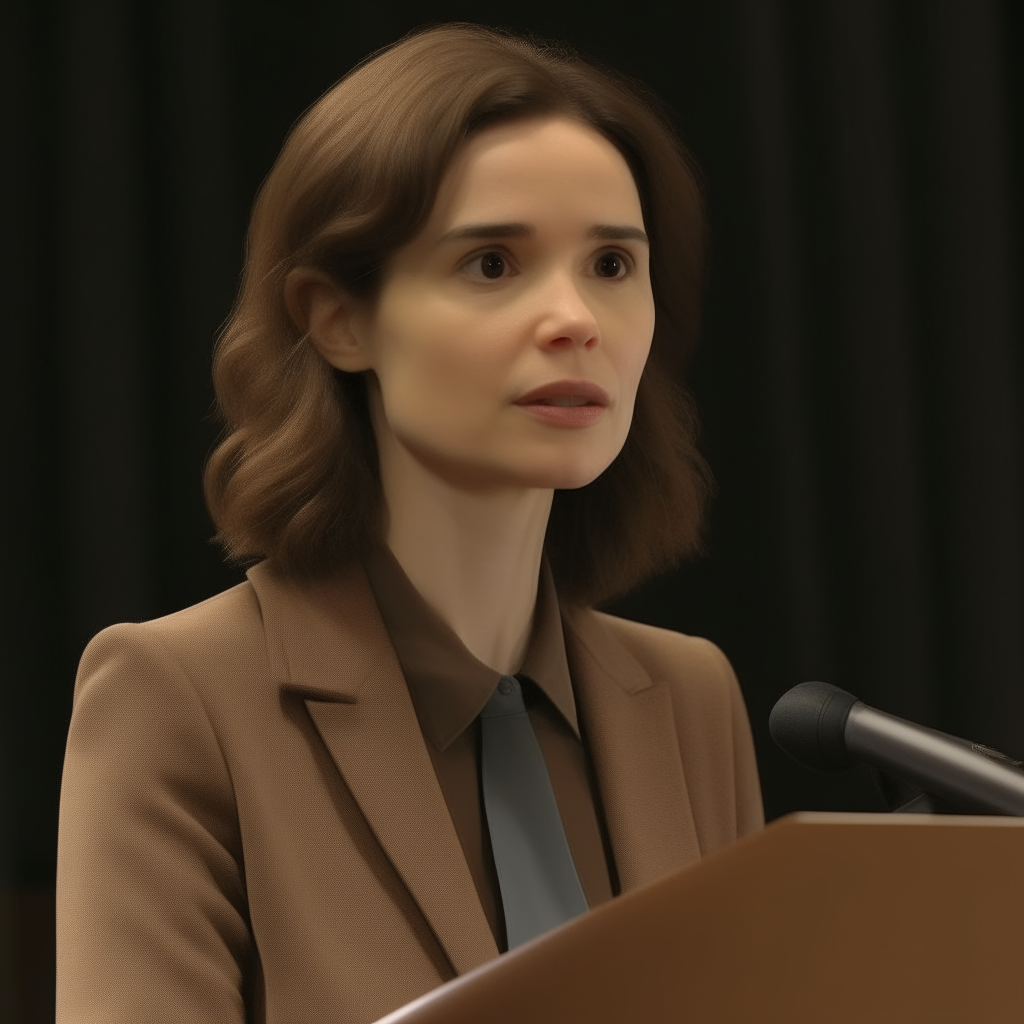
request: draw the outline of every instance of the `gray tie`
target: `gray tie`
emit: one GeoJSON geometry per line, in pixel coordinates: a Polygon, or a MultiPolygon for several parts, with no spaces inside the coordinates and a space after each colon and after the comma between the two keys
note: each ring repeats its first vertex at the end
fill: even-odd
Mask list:
{"type": "Polygon", "coordinates": [[[508,950],[519,945],[587,911],[588,907],[573,861],[543,756],[526,711],[519,679],[504,675],[481,713],[481,773],[485,809],[505,917],[508,950]]]}

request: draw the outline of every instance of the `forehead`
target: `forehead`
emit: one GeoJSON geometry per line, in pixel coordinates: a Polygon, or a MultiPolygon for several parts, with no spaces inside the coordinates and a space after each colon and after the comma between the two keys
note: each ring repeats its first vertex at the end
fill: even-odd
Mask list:
{"type": "Polygon", "coordinates": [[[615,146],[589,125],[568,119],[547,117],[496,125],[473,136],[456,155],[442,180],[426,230],[445,231],[455,220],[526,214],[525,206],[585,215],[588,211],[635,220],[636,226],[641,227],[641,207],[635,183],[625,159],[615,146]]]}

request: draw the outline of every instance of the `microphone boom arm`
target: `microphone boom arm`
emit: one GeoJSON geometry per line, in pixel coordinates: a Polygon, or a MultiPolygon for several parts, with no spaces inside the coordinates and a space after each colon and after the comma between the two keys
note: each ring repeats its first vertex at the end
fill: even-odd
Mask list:
{"type": "Polygon", "coordinates": [[[857,701],[850,709],[845,732],[846,747],[850,754],[916,784],[930,794],[956,802],[968,801],[982,810],[1024,817],[1024,774],[972,749],[971,743],[911,723],[857,701]]]}
{"type": "Polygon", "coordinates": [[[1024,776],[1019,763],[990,748],[910,722],[871,707],[837,686],[821,682],[804,682],[790,689],[776,702],[769,719],[769,730],[776,743],[798,762],[819,771],[834,772],[850,767],[854,760],[864,761],[885,775],[906,781],[941,801],[945,801],[967,812],[1024,816],[1024,776]]]}

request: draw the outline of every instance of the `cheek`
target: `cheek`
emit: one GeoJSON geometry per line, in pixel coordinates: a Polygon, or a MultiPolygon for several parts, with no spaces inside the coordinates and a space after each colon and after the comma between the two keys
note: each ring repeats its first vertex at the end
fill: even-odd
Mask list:
{"type": "Polygon", "coordinates": [[[623,355],[621,377],[624,387],[629,393],[631,397],[635,396],[638,385],[650,353],[651,343],[650,335],[645,342],[627,348],[623,355]]]}
{"type": "Polygon", "coordinates": [[[650,342],[626,350],[620,363],[621,401],[620,405],[621,415],[617,431],[623,443],[632,423],[636,396],[640,380],[650,352],[650,342]]]}
{"type": "Polygon", "coordinates": [[[637,383],[642,374],[650,354],[651,344],[651,339],[648,338],[646,344],[641,347],[636,354],[634,365],[634,378],[637,383]]]}
{"type": "Polygon", "coordinates": [[[648,293],[631,296],[630,301],[621,318],[613,326],[610,336],[614,341],[613,359],[624,388],[631,387],[635,390],[650,353],[654,333],[655,311],[652,294],[648,293]]]}
{"type": "Polygon", "coordinates": [[[382,342],[379,365],[386,412],[389,421],[395,429],[420,430],[454,428],[493,406],[495,395],[501,393],[502,376],[499,355],[478,327],[462,318],[425,308],[419,320],[392,324],[382,342]]]}

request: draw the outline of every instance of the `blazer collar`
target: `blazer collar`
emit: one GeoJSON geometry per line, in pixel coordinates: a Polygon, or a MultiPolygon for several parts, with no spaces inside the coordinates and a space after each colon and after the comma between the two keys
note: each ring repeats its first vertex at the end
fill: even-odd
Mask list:
{"type": "MultiPolygon", "coordinates": [[[[326,583],[296,585],[281,578],[268,561],[247,572],[261,606],[272,675],[283,689],[299,696],[365,818],[460,975],[494,957],[498,953],[431,762],[402,673],[362,566],[355,563],[326,583]]],[[[699,856],[667,688],[655,682],[616,636],[611,617],[585,610],[563,614],[566,649],[586,741],[593,761],[622,893],[644,885],[699,856]]]]}

